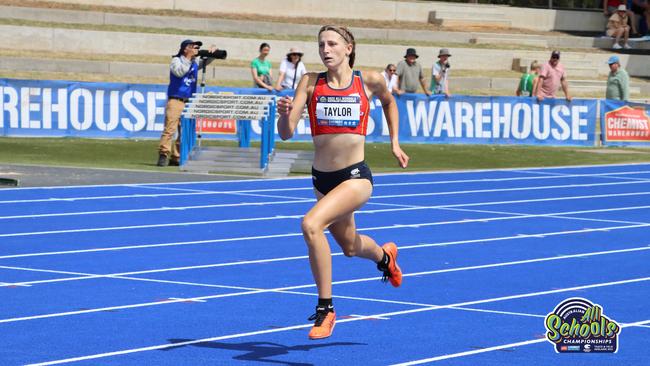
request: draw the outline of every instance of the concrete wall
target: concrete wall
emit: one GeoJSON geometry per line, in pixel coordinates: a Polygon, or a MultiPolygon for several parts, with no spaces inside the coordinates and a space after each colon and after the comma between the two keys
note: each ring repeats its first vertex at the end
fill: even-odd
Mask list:
{"type": "Polygon", "coordinates": [[[606,20],[602,12],[584,11],[553,10],[543,9],[520,8],[509,7],[501,9],[512,23],[512,27],[536,30],[541,31],[559,30],[572,31],[604,31],[606,24],[606,20]]]}
{"type": "MultiPolygon", "coordinates": [[[[0,18],[9,18],[70,23],[77,24],[90,24],[136,26],[156,28],[168,28],[170,24],[182,23],[185,30],[236,32],[255,34],[294,35],[315,37],[321,25],[293,24],[288,28],[286,24],[272,22],[205,18],[139,15],[85,11],[17,7],[13,6],[0,6],[0,18]]],[[[379,39],[395,41],[400,41],[404,40],[449,43],[467,43],[474,39],[478,39],[477,43],[508,44],[528,44],[540,47],[563,48],[607,48],[611,47],[613,40],[609,38],[576,37],[572,36],[523,34],[464,32],[446,32],[422,30],[385,29],[373,28],[363,28],[351,27],[356,39],[379,39]]],[[[632,42],[633,47],[650,49],[650,42],[632,42]]]]}
{"type": "Polygon", "coordinates": [[[252,14],[266,14],[274,16],[309,17],[352,19],[368,19],[382,21],[393,20],[419,22],[427,23],[430,11],[441,10],[455,11],[462,13],[463,9],[471,9],[487,13],[500,13],[516,27],[539,30],[566,30],[599,31],[604,29],[605,20],[601,13],[578,11],[560,11],[544,9],[520,8],[478,4],[465,4],[438,2],[419,2],[372,0],[278,0],[263,2],[255,0],[89,0],[56,0],[65,3],[116,6],[134,8],[171,9],[205,12],[218,12],[252,14]]]}

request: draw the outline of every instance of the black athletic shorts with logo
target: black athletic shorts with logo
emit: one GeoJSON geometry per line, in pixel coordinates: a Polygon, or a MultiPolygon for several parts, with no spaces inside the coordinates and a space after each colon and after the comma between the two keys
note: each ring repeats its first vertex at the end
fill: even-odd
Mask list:
{"type": "Polygon", "coordinates": [[[344,181],[351,179],[368,179],[372,185],[373,183],[372,174],[369,167],[366,165],[365,160],[338,171],[328,172],[322,172],[317,170],[312,167],[312,180],[314,188],[324,195],[328,193],[344,181]]]}

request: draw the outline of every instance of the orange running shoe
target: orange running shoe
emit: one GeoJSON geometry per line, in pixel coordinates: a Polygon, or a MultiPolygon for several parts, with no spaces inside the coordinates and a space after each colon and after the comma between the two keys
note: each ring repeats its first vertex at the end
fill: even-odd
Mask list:
{"type": "Polygon", "coordinates": [[[308,320],[312,320],[316,322],[309,333],[309,338],[313,340],[325,338],[330,337],[334,329],[335,324],[336,316],[334,311],[326,311],[324,307],[316,307],[316,313],[310,316],[308,320]]]}
{"type": "Polygon", "coordinates": [[[382,246],[382,248],[389,258],[388,268],[383,269],[383,274],[382,281],[389,281],[393,287],[398,287],[402,284],[402,273],[400,268],[397,264],[397,260],[398,250],[396,244],[392,242],[388,242],[382,246]]]}

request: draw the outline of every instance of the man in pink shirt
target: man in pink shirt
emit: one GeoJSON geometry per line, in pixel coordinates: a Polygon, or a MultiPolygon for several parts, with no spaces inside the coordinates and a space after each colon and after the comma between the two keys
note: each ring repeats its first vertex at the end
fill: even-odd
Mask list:
{"type": "Polygon", "coordinates": [[[560,55],[560,51],[553,51],[550,60],[542,66],[539,76],[540,81],[537,84],[537,89],[535,94],[540,102],[546,98],[555,98],[557,90],[561,86],[566,98],[566,100],[570,102],[572,98],[569,94],[565,70],[563,66],[559,61],[560,55]]]}

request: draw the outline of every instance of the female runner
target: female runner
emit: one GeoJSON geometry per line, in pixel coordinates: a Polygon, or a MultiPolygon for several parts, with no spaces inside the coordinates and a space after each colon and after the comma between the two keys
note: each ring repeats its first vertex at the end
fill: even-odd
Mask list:
{"type": "Polygon", "coordinates": [[[323,26],[318,33],[319,55],[327,71],[322,73],[307,73],[301,79],[296,89],[294,98],[284,97],[278,101],[278,133],[283,140],[291,138],[307,103],[315,153],[312,170],[313,183],[317,202],[302,220],[302,232],[308,248],[311,270],[318,289],[318,303],[315,313],[308,319],[315,321],[308,338],[317,339],[329,337],[332,333],[336,318],[332,300],[332,269],[330,248],[324,232],[327,228],[347,257],[356,256],[372,260],[383,273],[383,279],[398,288],[402,281],[402,274],[397,262],[397,247],[392,241],[380,247],[372,238],[357,233],[353,213],[369,200],[373,189],[371,172],[364,160],[364,144],[371,98],[374,94],[380,99],[388,123],[392,152],[401,167],[406,169],[409,158],[399,146],[398,137],[398,111],[393,97],[387,88],[383,77],[379,73],[353,71],[355,56],[355,39],[346,27],[323,26]]]}

